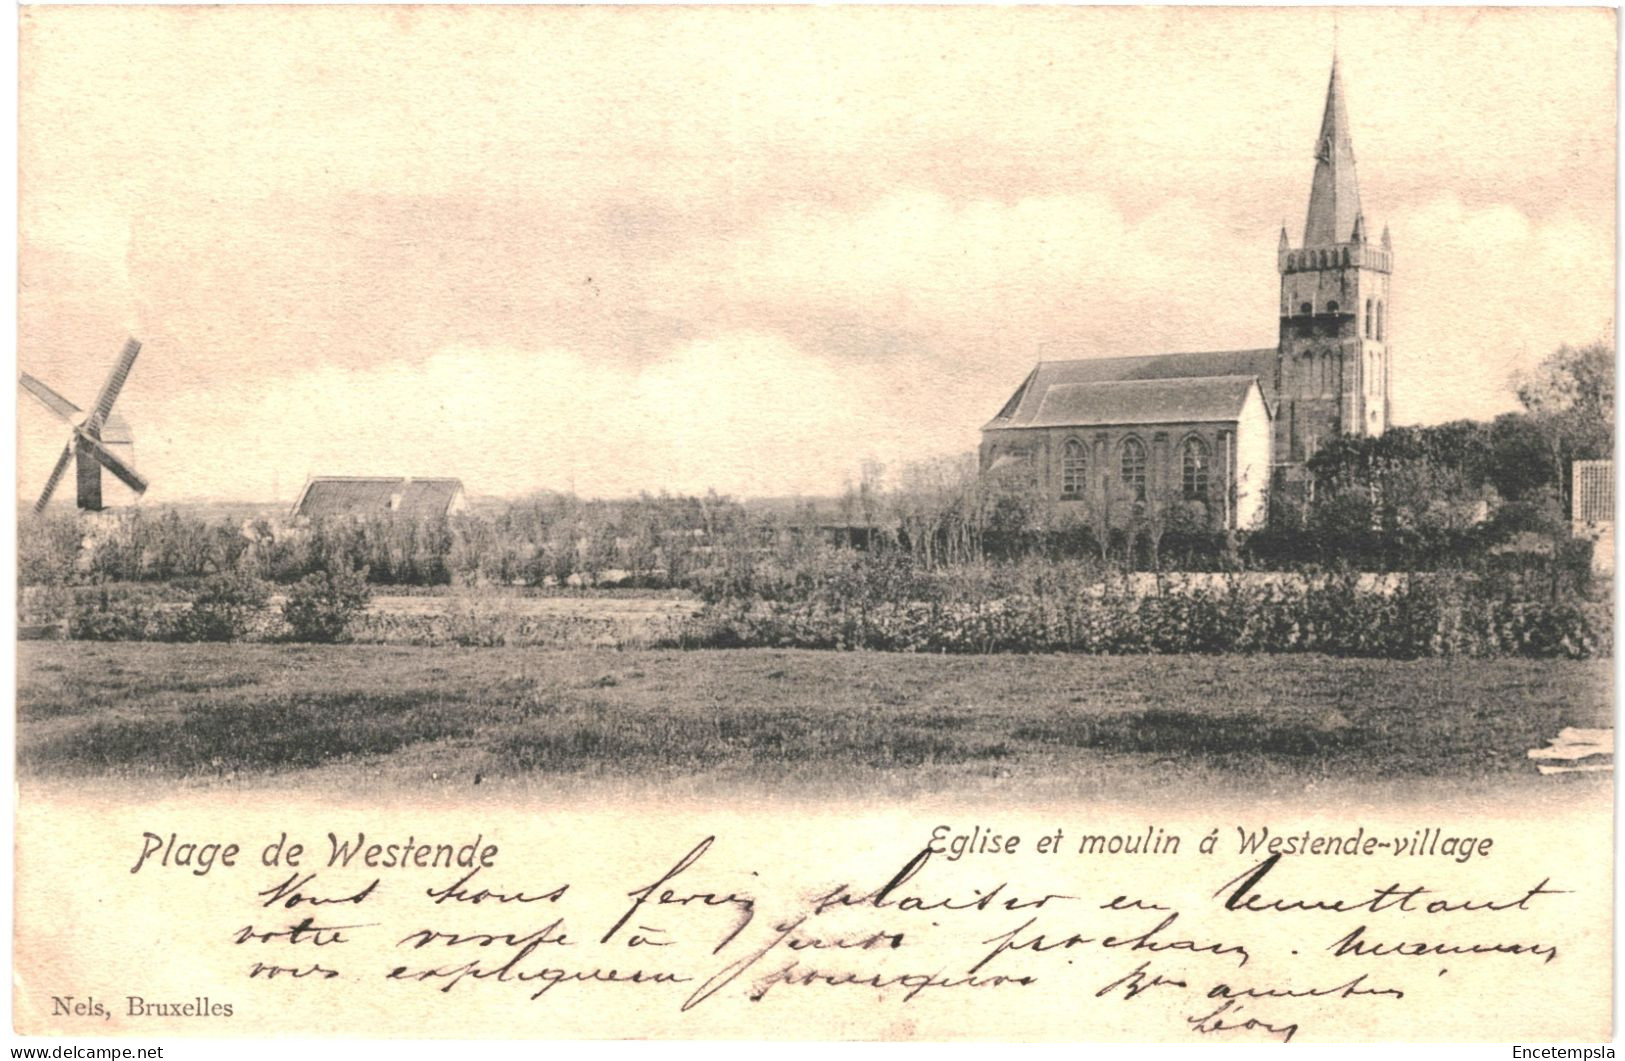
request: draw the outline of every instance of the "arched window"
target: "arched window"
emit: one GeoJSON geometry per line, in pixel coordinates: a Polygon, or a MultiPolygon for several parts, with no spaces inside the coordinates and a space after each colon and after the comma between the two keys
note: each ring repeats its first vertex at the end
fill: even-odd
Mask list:
{"type": "Polygon", "coordinates": [[[1121,472],[1124,486],[1131,498],[1137,502],[1146,502],[1146,452],[1143,443],[1131,437],[1123,443],[1121,472]]]}
{"type": "Polygon", "coordinates": [[[1078,439],[1068,439],[1063,448],[1062,471],[1062,497],[1074,499],[1082,497],[1085,493],[1087,480],[1087,459],[1085,446],[1078,439]]]}
{"type": "Polygon", "coordinates": [[[1335,314],[1339,312],[1339,303],[1334,300],[1328,302],[1326,312],[1329,314],[1335,314]]]}
{"type": "Polygon", "coordinates": [[[1198,437],[1191,437],[1186,440],[1182,448],[1182,486],[1183,497],[1187,500],[1206,500],[1208,493],[1209,481],[1210,452],[1206,443],[1198,437]]]}
{"type": "Polygon", "coordinates": [[[1372,328],[1373,302],[1369,297],[1365,303],[1365,313],[1364,332],[1365,338],[1371,338],[1373,333],[1372,328]]]}
{"type": "Polygon", "coordinates": [[[1300,315],[1312,315],[1313,311],[1313,304],[1310,302],[1303,302],[1300,307],[1300,315]]]}
{"type": "Polygon", "coordinates": [[[1384,336],[1383,303],[1379,301],[1376,303],[1375,337],[1378,341],[1382,341],[1384,336]]]}

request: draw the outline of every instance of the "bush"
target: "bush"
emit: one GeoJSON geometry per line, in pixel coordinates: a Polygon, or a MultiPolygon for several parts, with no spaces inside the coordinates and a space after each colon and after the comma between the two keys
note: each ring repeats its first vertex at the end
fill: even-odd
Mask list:
{"type": "Polygon", "coordinates": [[[783,580],[779,597],[738,597],[714,601],[669,639],[677,645],[944,652],[1217,653],[1319,652],[1332,655],[1403,659],[1447,656],[1588,658],[1612,653],[1612,619],[1606,602],[1549,601],[1536,586],[1458,574],[1372,576],[1201,576],[1124,579],[1091,577],[1087,569],[1052,563],[972,566],[927,573],[897,565],[893,558],[855,559],[812,583],[783,580]]]}
{"type": "Polygon", "coordinates": [[[67,587],[52,585],[48,586],[19,586],[19,627],[39,627],[64,628],[74,609],[75,593],[67,587]]]}
{"type": "Polygon", "coordinates": [[[367,571],[363,569],[326,572],[309,575],[290,588],[282,608],[282,615],[292,639],[298,641],[333,643],[344,639],[352,622],[365,611],[371,596],[366,579],[367,571]]]}
{"type": "Polygon", "coordinates": [[[53,586],[67,584],[74,575],[83,539],[83,533],[75,516],[36,515],[19,520],[17,527],[18,557],[18,582],[22,586],[35,585],[53,586]]]}
{"type": "Polygon", "coordinates": [[[218,575],[205,580],[193,594],[189,609],[178,619],[177,634],[182,640],[221,642],[241,639],[251,630],[264,611],[268,598],[268,589],[259,579],[241,575],[218,575]]]}
{"type": "Polygon", "coordinates": [[[177,638],[177,625],[174,612],[141,595],[100,587],[96,589],[76,592],[68,617],[68,637],[77,640],[112,641],[169,641],[177,638]]]}

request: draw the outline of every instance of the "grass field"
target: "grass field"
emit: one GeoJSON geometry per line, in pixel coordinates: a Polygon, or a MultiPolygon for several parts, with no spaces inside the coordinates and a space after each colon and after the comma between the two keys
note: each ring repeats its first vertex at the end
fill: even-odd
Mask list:
{"type": "Polygon", "coordinates": [[[1524,755],[1566,726],[1611,725],[1610,662],[1434,660],[1401,662],[1308,656],[1236,657],[939,656],[787,651],[642,651],[424,648],[380,645],[319,646],[32,642],[19,644],[18,765],[23,783],[99,779],[166,786],[305,787],[350,791],[509,788],[558,791],[605,785],[692,791],[784,789],[846,793],[1019,792],[1119,796],[1202,787],[1289,796],[1317,786],[1370,788],[1404,797],[1523,784],[1546,790],[1574,779],[1539,779],[1524,755]]]}

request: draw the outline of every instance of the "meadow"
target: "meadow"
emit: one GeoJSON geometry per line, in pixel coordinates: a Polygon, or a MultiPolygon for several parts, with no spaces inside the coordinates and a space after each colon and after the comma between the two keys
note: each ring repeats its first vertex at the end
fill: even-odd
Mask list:
{"type": "Polygon", "coordinates": [[[1611,724],[1611,679],[1608,661],[1431,659],[1404,661],[1298,656],[943,655],[755,649],[698,651],[325,645],[26,642],[19,646],[18,765],[21,782],[96,778],[159,787],[283,787],[332,791],[491,792],[618,785],[645,789],[912,794],[989,792],[1107,798],[1230,791],[1262,797],[1345,790],[1408,798],[1525,786],[1533,791],[1599,783],[1593,778],[1539,778],[1524,755],[1565,727],[1611,724]]]}
{"type": "Polygon", "coordinates": [[[1414,798],[1517,785],[1548,794],[1597,779],[1540,779],[1525,755],[1567,727],[1611,724],[1612,594],[1564,556],[1475,552],[1474,562],[1362,570],[1350,564],[1255,567],[1246,550],[1211,541],[1204,571],[1135,570],[1143,556],[1098,553],[1067,538],[996,537],[996,522],[915,520],[863,550],[841,546],[814,511],[751,509],[723,499],[646,499],[612,505],[554,498],[418,524],[389,519],[304,525],[167,510],[22,524],[17,764],[23,783],[325,788],[344,793],[603,789],[994,795],[1118,798],[1214,789],[1287,797],[1312,788],[1414,798]]]}

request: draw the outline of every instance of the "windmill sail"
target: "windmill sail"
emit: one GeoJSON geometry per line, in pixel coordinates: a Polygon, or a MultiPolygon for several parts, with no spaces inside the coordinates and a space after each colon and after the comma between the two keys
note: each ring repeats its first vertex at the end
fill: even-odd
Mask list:
{"type": "Polygon", "coordinates": [[[84,425],[84,430],[93,438],[97,437],[126,381],[141,348],[140,342],[131,337],[125,343],[96,400],[90,416],[84,425]]]}
{"type": "Polygon", "coordinates": [[[47,481],[40,497],[35,506],[35,512],[43,511],[67,470],[68,466],[74,455],[74,448],[71,443],[65,447],[47,481]]]}
{"type": "Polygon", "coordinates": [[[82,450],[81,460],[85,460],[85,455],[106,468],[132,490],[139,494],[147,489],[148,484],[145,479],[98,440],[80,438],[82,450]]]}
{"type": "Polygon", "coordinates": [[[19,374],[21,387],[57,416],[73,426],[73,436],[57,461],[35,506],[35,511],[43,511],[66,473],[70,462],[75,464],[77,484],[77,505],[81,510],[98,511],[102,508],[101,474],[103,467],[138,495],[147,490],[147,481],[108,446],[108,442],[128,443],[128,431],[119,419],[108,420],[141,348],[140,342],[130,337],[122,348],[88,415],[81,421],[75,422],[81,410],[50,387],[26,373],[19,374]],[[102,440],[103,430],[112,426],[108,440],[102,440]]]}
{"type": "Polygon", "coordinates": [[[25,372],[21,374],[20,383],[23,388],[61,419],[71,422],[72,418],[80,413],[79,409],[48,386],[25,372]]]}

